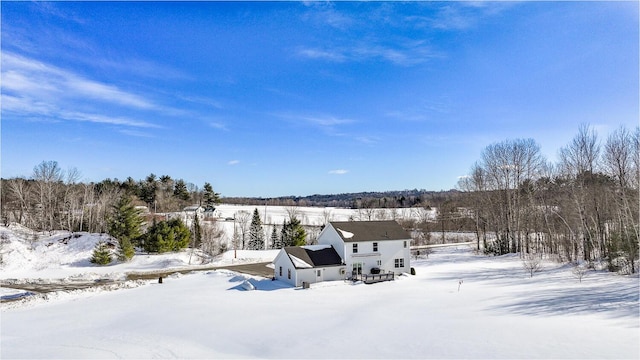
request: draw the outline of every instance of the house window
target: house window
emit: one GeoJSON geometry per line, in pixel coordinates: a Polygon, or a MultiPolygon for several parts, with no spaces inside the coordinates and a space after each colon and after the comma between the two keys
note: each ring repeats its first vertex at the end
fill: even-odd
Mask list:
{"type": "Polygon", "coordinates": [[[403,268],[404,266],[404,260],[403,258],[399,258],[394,260],[395,266],[395,268],[403,268]]]}
{"type": "Polygon", "coordinates": [[[288,269],[288,279],[291,279],[291,269],[288,269]]]}
{"type": "Polygon", "coordinates": [[[283,274],[283,270],[281,265],[279,268],[279,276],[282,276],[283,274]]]}
{"type": "Polygon", "coordinates": [[[321,277],[321,270],[317,270],[317,277],[321,277]]]}
{"type": "Polygon", "coordinates": [[[407,247],[407,243],[406,239],[403,243],[403,247],[406,248],[407,247]]]}
{"type": "Polygon", "coordinates": [[[377,266],[381,266],[382,265],[382,261],[381,260],[377,260],[377,266]]]}
{"type": "Polygon", "coordinates": [[[358,253],[358,245],[359,244],[355,243],[352,245],[353,251],[353,253],[358,253]]]}
{"type": "Polygon", "coordinates": [[[378,250],[378,244],[379,243],[375,242],[373,244],[373,252],[377,252],[378,250]]]}

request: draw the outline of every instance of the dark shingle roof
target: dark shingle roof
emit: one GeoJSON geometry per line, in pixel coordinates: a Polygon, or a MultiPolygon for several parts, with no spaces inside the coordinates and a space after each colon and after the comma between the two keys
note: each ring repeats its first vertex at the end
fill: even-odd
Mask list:
{"type": "Polygon", "coordinates": [[[291,256],[292,255],[301,260],[315,267],[342,265],[342,260],[336,251],[332,246],[322,248],[314,247],[309,248],[303,247],[285,247],[284,249],[287,254],[291,256]]]}
{"type": "Polygon", "coordinates": [[[400,240],[411,239],[410,235],[394,220],[388,221],[361,221],[339,222],[330,222],[344,242],[376,241],[395,240],[400,240]],[[354,235],[353,236],[349,236],[348,232],[354,235]]]}

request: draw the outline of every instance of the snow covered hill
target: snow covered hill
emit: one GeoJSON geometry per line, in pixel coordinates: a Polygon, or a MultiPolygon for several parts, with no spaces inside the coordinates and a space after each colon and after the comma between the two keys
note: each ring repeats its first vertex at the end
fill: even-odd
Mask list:
{"type": "Polygon", "coordinates": [[[0,280],[19,282],[57,280],[92,281],[98,279],[123,280],[128,272],[145,272],[162,270],[181,269],[192,267],[196,268],[205,261],[208,266],[236,264],[251,262],[271,261],[277,255],[277,250],[257,251],[229,251],[214,258],[209,257],[197,251],[184,250],[176,253],[156,254],[138,254],[129,262],[123,263],[115,262],[107,266],[98,266],[89,261],[96,243],[101,240],[109,241],[116,245],[116,241],[105,234],[73,233],[64,231],[36,233],[13,223],[10,227],[0,226],[0,238],[4,239],[0,252],[2,258],[0,280]]]}
{"type": "MultiPolygon", "coordinates": [[[[638,277],[621,276],[601,271],[589,271],[580,282],[573,274],[571,266],[545,261],[541,271],[530,278],[518,256],[488,257],[474,254],[470,247],[436,248],[430,256],[412,261],[418,275],[398,277],[397,281],[368,285],[340,281],[314,284],[307,290],[290,287],[281,282],[234,273],[227,270],[206,271],[167,278],[161,285],[156,281],[128,282],[117,291],[107,287],[56,293],[23,301],[2,304],[0,358],[389,358],[631,358],[639,358],[638,277]],[[256,290],[246,291],[248,281],[256,290]]],[[[137,255],[131,263],[100,267],[87,263],[92,247],[103,236],[94,234],[44,234],[32,243],[22,235],[23,229],[0,228],[2,238],[10,240],[2,248],[3,258],[2,279],[66,279],[118,278],[128,272],[187,266],[190,252],[160,255],[137,255]]],[[[235,260],[230,252],[215,260],[220,263],[264,260],[274,256],[274,252],[248,252],[240,252],[235,260]]]]}

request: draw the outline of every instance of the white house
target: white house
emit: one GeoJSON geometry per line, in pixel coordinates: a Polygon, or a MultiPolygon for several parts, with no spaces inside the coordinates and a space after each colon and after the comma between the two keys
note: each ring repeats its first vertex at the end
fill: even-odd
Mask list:
{"type": "Polygon", "coordinates": [[[343,279],[345,272],[345,267],[340,257],[334,248],[329,245],[307,245],[309,246],[288,247],[282,248],[274,260],[274,277],[279,280],[286,282],[294,286],[301,286],[303,282],[311,284],[316,282],[343,279]]]}
{"type": "Polygon", "coordinates": [[[295,286],[300,286],[303,282],[312,283],[321,281],[359,278],[363,275],[374,274],[390,274],[386,279],[393,279],[393,275],[410,271],[410,250],[411,236],[395,221],[352,221],[350,222],[329,222],[318,236],[318,245],[313,246],[289,247],[282,249],[274,260],[274,267],[275,278],[289,283],[295,286]]]}
{"type": "Polygon", "coordinates": [[[395,221],[362,221],[340,222],[329,222],[318,237],[318,243],[332,245],[343,260],[350,275],[368,274],[382,272],[399,274],[410,271],[410,252],[411,236],[395,221]]]}

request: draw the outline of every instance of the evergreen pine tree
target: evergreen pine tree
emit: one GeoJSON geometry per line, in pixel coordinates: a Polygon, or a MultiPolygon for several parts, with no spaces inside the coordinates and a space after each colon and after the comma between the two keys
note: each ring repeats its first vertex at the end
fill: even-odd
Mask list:
{"type": "Polygon", "coordinates": [[[186,201],[190,199],[190,195],[185,182],[181,179],[180,179],[175,182],[173,196],[183,201],[186,201]]]}
{"type": "Polygon", "coordinates": [[[291,238],[292,246],[302,246],[306,244],[306,239],[307,235],[306,232],[302,226],[300,221],[295,216],[291,221],[291,238]]]}
{"type": "Polygon", "coordinates": [[[301,246],[306,244],[306,232],[302,226],[300,221],[295,216],[289,221],[284,223],[281,233],[281,247],[294,246],[301,246]]]}
{"type": "Polygon", "coordinates": [[[150,227],[144,237],[144,251],[161,253],[181,250],[189,246],[191,236],[191,232],[187,226],[179,219],[171,219],[173,220],[159,222],[150,227]]]}
{"type": "Polygon", "coordinates": [[[278,239],[277,230],[277,226],[274,225],[271,235],[271,246],[274,250],[282,247],[278,247],[279,237],[278,239]]]}
{"type": "Polygon", "coordinates": [[[123,261],[128,261],[132,259],[135,254],[135,249],[131,241],[127,238],[124,238],[119,241],[119,245],[117,253],[117,256],[118,260],[123,261]]]}
{"type": "Polygon", "coordinates": [[[124,194],[113,207],[113,211],[108,223],[108,233],[113,237],[117,239],[119,243],[118,256],[119,260],[124,261],[128,261],[135,255],[135,249],[132,242],[135,241],[141,236],[141,226],[143,221],[139,210],[135,209],[129,197],[124,194]]]}
{"type": "Polygon", "coordinates": [[[289,224],[285,219],[282,226],[278,243],[277,248],[283,248],[290,245],[288,245],[288,244],[290,236],[289,235],[290,231],[289,230],[289,224]]]}
{"type": "Polygon", "coordinates": [[[249,234],[249,242],[248,246],[249,250],[264,250],[264,232],[262,227],[262,223],[260,218],[259,213],[257,208],[255,208],[253,214],[252,220],[250,225],[249,234]]]}
{"type": "Polygon", "coordinates": [[[94,248],[90,262],[95,264],[102,265],[108,265],[112,260],[111,251],[106,241],[99,241],[94,248]]]}
{"type": "Polygon", "coordinates": [[[220,202],[219,194],[215,192],[214,191],[210,183],[206,182],[204,186],[203,201],[203,205],[206,211],[211,211],[216,207],[214,206],[220,202]]]}

